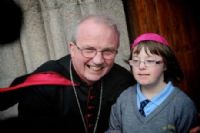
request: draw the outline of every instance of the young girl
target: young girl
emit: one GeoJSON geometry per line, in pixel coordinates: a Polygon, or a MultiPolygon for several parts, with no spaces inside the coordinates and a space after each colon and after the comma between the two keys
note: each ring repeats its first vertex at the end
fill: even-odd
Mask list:
{"type": "Polygon", "coordinates": [[[128,89],[122,92],[116,103],[112,107],[110,118],[110,126],[107,132],[110,133],[176,133],[188,133],[189,129],[196,123],[197,113],[195,106],[192,100],[180,89],[175,86],[175,82],[176,83],[182,80],[183,74],[181,70],[176,57],[172,50],[171,50],[167,41],[164,37],[154,33],[145,33],[136,38],[134,42],[131,47],[131,56],[129,62],[133,75],[137,82],[137,84],[128,88],[128,89]]]}

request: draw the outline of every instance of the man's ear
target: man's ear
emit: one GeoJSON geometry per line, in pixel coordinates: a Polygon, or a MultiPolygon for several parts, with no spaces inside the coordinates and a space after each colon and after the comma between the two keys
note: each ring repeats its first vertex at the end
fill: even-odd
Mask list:
{"type": "Polygon", "coordinates": [[[75,46],[74,42],[69,42],[68,44],[68,48],[71,55],[72,57],[74,53],[74,47],[75,49],[74,44],[75,46]]]}

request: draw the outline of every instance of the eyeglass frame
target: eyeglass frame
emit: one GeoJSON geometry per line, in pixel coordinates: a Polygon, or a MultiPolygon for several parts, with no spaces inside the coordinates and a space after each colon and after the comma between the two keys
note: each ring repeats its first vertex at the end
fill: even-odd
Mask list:
{"type": "Polygon", "coordinates": [[[151,67],[156,65],[157,64],[162,64],[163,62],[163,60],[147,59],[145,60],[138,60],[140,59],[136,60],[139,62],[135,62],[139,64],[135,64],[134,61],[137,59],[133,60],[134,59],[128,61],[130,66],[139,67],[142,62],[144,63],[145,67],[151,67]]]}
{"type": "MultiPolygon", "coordinates": [[[[114,49],[109,49],[99,50],[99,51],[93,47],[84,48],[80,48],[76,43],[73,43],[81,53],[81,55],[87,58],[92,58],[96,56],[97,54],[97,52],[101,52],[102,57],[105,59],[106,59],[110,60],[115,58],[115,57],[118,52],[118,50],[114,49]],[[94,56],[85,56],[86,52],[84,55],[84,49],[85,51],[88,50],[88,52],[94,52],[96,53],[93,53],[93,55],[94,56]],[[108,54],[114,55],[110,57],[113,57],[111,58],[107,58],[104,53],[106,52],[111,52],[108,54]]],[[[89,53],[91,54],[92,54],[92,53],[89,53]]]]}

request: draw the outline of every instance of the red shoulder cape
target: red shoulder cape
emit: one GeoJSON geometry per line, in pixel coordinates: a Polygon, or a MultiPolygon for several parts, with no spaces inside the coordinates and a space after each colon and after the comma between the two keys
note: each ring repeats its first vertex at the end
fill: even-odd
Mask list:
{"type": "Polygon", "coordinates": [[[21,83],[14,86],[11,86],[7,88],[0,88],[0,93],[6,92],[19,89],[22,88],[29,87],[29,86],[46,85],[55,85],[66,86],[77,85],[74,82],[68,79],[67,79],[59,74],[54,72],[43,72],[45,73],[40,73],[32,74],[26,78],[24,82],[21,83]]]}

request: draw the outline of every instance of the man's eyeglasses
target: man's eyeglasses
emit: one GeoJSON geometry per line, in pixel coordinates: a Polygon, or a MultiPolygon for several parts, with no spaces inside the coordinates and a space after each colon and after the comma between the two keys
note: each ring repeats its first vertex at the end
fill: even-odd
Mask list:
{"type": "Polygon", "coordinates": [[[143,61],[142,61],[138,59],[131,59],[133,60],[129,60],[129,64],[132,66],[136,67],[140,67],[138,66],[143,62],[146,67],[151,67],[157,65],[155,64],[160,64],[164,62],[161,60],[148,59],[143,61]]]}
{"type": "Polygon", "coordinates": [[[102,52],[101,53],[104,59],[114,59],[116,54],[117,54],[118,51],[114,49],[106,49],[99,51],[96,50],[95,48],[91,47],[85,48],[81,48],[76,45],[75,45],[84,57],[88,58],[92,58],[96,56],[97,52],[102,52]]]}

